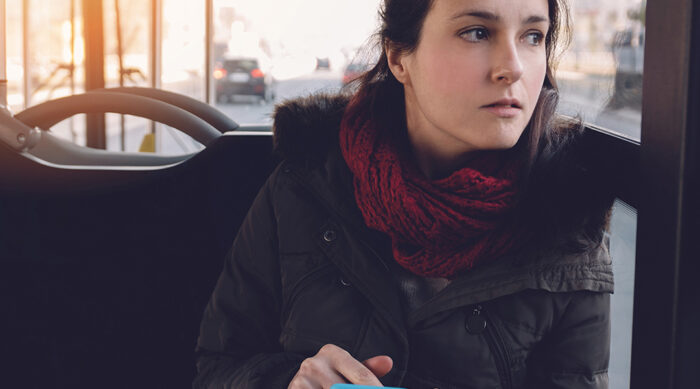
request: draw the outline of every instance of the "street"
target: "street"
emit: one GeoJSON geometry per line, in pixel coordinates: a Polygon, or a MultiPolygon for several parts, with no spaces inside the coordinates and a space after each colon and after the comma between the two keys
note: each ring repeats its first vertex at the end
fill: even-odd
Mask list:
{"type": "Polygon", "coordinates": [[[342,86],[341,80],[342,74],[337,71],[316,71],[316,72],[300,77],[287,80],[276,81],[274,89],[276,97],[275,101],[268,103],[264,102],[260,103],[254,98],[246,98],[246,96],[241,96],[232,102],[224,103],[216,103],[216,107],[240,124],[272,124],[272,114],[275,104],[278,104],[286,100],[323,91],[331,93],[339,91],[342,86]]]}

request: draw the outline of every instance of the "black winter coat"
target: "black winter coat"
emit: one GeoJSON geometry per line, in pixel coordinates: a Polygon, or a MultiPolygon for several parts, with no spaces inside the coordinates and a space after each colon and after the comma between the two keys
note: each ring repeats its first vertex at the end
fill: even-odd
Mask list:
{"type": "Polygon", "coordinates": [[[346,100],[316,97],[288,103],[277,110],[275,120],[275,146],[285,159],[264,185],[241,227],[203,317],[198,343],[196,388],[286,388],[304,359],[316,354],[328,342],[346,349],[359,361],[378,355],[387,354],[395,361],[391,372],[380,380],[386,385],[410,388],[607,388],[610,333],[610,294],[614,290],[611,264],[605,244],[581,254],[567,254],[557,249],[519,254],[485,263],[454,279],[443,290],[422,299],[410,298],[406,285],[420,285],[421,279],[399,268],[392,260],[387,237],[366,227],[354,200],[351,175],[337,145],[337,129],[346,100]]]}

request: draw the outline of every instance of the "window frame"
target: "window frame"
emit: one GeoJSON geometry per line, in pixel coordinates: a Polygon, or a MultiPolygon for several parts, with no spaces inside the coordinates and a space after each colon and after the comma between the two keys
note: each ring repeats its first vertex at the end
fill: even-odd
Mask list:
{"type": "Polygon", "coordinates": [[[697,213],[697,155],[699,151],[697,140],[699,117],[690,107],[699,102],[700,86],[698,79],[698,24],[699,8],[692,8],[692,0],[648,0],[646,12],[646,42],[643,81],[642,124],[639,172],[639,196],[636,255],[631,374],[631,388],[643,387],[664,388],[689,387],[698,382],[697,356],[698,336],[693,328],[698,329],[698,314],[689,309],[698,296],[696,281],[699,275],[697,262],[692,260],[700,255],[697,243],[693,243],[690,228],[697,225],[697,220],[687,217],[697,213]]]}

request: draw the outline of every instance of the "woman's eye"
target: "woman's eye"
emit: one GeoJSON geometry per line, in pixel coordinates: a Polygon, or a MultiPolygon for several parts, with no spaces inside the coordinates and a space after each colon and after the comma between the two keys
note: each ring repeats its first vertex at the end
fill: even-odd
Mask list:
{"type": "Polygon", "coordinates": [[[526,35],[525,39],[527,43],[533,46],[538,46],[541,44],[544,37],[542,33],[538,32],[531,32],[526,35]]]}
{"type": "Polygon", "coordinates": [[[474,28],[469,30],[468,30],[461,33],[460,36],[464,39],[470,42],[478,42],[482,40],[488,39],[488,31],[483,28],[474,28]]]}

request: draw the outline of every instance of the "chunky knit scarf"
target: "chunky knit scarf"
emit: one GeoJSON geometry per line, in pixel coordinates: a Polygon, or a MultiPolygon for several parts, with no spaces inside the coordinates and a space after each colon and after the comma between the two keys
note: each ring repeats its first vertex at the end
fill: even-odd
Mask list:
{"type": "Polygon", "coordinates": [[[390,129],[379,128],[370,120],[353,118],[346,112],[340,131],[340,144],[343,156],[354,176],[354,186],[356,201],[367,225],[371,228],[384,232],[391,237],[394,259],[403,267],[420,276],[450,278],[480,262],[495,259],[507,251],[513,244],[513,233],[504,222],[514,208],[516,165],[508,152],[488,152],[474,159],[465,167],[442,179],[429,181],[417,168],[390,129]]]}

